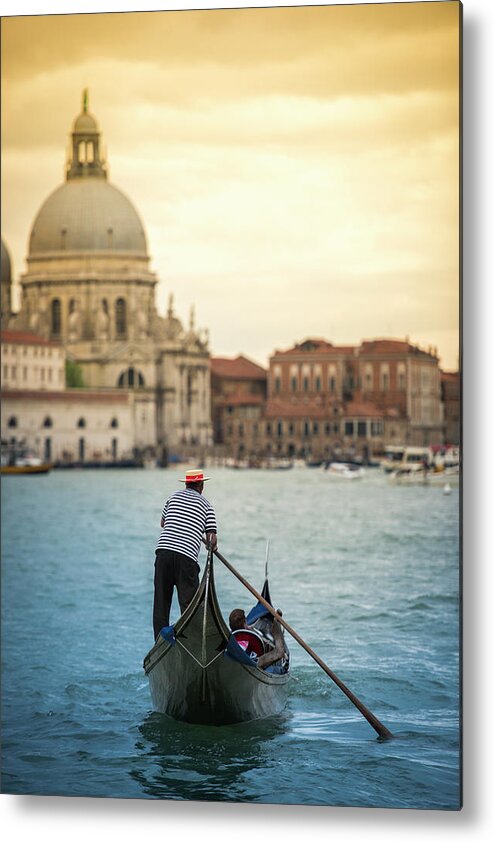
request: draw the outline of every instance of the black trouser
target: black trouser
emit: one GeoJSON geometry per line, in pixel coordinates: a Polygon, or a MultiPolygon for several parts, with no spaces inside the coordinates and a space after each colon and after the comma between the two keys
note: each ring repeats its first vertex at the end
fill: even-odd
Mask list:
{"type": "Polygon", "coordinates": [[[185,555],[176,551],[159,549],[156,552],[154,583],[153,626],[155,641],[162,627],[169,625],[169,618],[174,586],[177,587],[178,597],[182,614],[192,599],[199,585],[199,566],[197,562],[185,555]]]}

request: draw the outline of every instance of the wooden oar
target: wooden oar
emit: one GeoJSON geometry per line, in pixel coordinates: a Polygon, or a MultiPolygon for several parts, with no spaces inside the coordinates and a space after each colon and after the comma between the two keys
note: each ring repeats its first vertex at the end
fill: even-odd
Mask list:
{"type": "Polygon", "coordinates": [[[381,738],[390,739],[393,735],[338,677],[287,622],[283,618],[250,584],[231,564],[218,550],[214,550],[214,553],[219,559],[278,621],[305,650],[337,685],[357,708],[375,730],[381,738]]]}

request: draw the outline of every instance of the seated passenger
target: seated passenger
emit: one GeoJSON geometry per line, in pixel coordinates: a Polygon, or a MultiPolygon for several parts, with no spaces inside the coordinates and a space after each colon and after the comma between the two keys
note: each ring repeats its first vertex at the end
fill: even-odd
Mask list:
{"type": "MultiPolygon", "coordinates": [[[[284,641],[281,627],[277,619],[273,618],[272,629],[274,643],[274,647],[264,654],[257,657],[256,664],[260,669],[265,669],[281,659],[284,653],[284,641]]],[[[245,614],[242,609],[235,609],[230,613],[229,620],[229,624],[232,631],[233,632],[243,629],[252,629],[247,623],[245,614]]],[[[248,653],[248,641],[237,640],[240,646],[248,653]]],[[[281,611],[276,612],[282,617],[281,611]]]]}

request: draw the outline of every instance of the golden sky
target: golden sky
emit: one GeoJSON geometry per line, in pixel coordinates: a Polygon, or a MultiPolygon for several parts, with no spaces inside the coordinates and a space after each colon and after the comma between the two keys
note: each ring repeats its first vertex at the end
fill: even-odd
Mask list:
{"type": "Polygon", "coordinates": [[[11,254],[16,278],[24,271],[30,228],[41,203],[63,181],[66,149],[73,120],[80,110],[82,89],[89,88],[89,108],[99,123],[108,157],[110,181],[130,197],[145,226],[153,270],[159,275],[157,306],[164,313],[171,291],[178,316],[187,323],[190,306],[195,305],[197,326],[209,328],[213,355],[245,354],[265,365],[271,352],[313,335],[343,345],[379,336],[406,337],[424,347],[437,346],[443,368],[451,370],[458,366],[459,270],[459,2],[422,2],[339,6],[11,17],[2,19],[2,235],[11,254]]]}

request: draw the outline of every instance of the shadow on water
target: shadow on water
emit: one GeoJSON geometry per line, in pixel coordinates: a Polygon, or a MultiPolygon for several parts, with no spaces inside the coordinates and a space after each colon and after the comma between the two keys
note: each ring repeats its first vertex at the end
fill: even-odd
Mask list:
{"type": "Polygon", "coordinates": [[[180,800],[235,801],[253,802],[264,800],[266,794],[264,785],[265,777],[262,773],[266,762],[266,745],[284,736],[290,715],[255,722],[223,727],[193,725],[177,722],[161,714],[153,712],[148,715],[139,727],[140,736],[136,742],[135,768],[128,773],[148,797],[180,800]]]}

